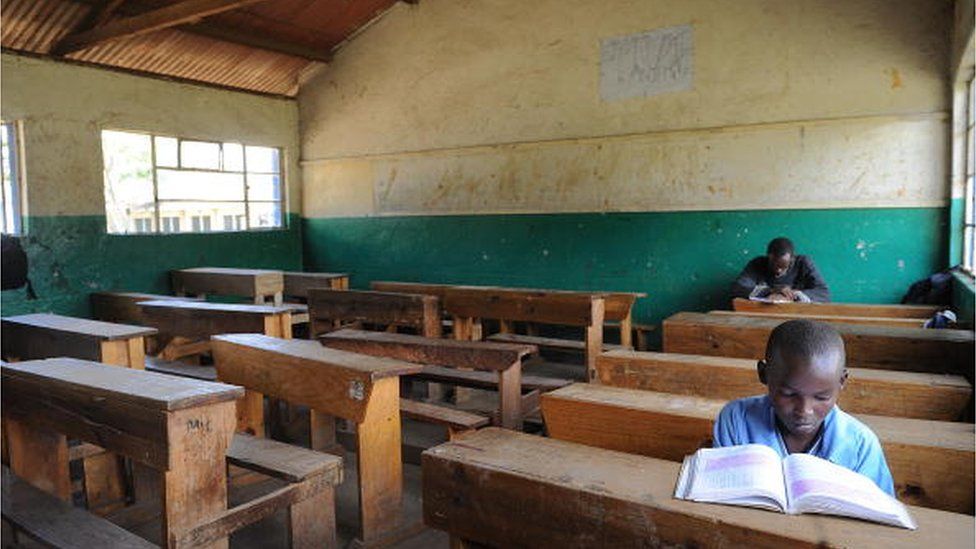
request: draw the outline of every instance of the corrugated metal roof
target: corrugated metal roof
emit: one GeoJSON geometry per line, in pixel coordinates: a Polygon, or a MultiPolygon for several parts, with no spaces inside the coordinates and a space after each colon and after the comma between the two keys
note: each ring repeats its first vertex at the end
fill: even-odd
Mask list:
{"type": "MultiPolygon", "coordinates": [[[[143,35],[119,39],[65,55],[67,59],[270,94],[294,96],[297,92],[299,74],[311,63],[305,58],[228,42],[175,28],[171,28],[143,35]]],[[[268,37],[327,52],[393,4],[396,0],[348,0],[344,2],[329,0],[274,0],[210,18],[244,33],[261,33],[268,37]],[[309,43],[310,37],[315,37],[315,43],[309,43]]],[[[88,17],[92,2],[61,0],[4,0],[0,6],[0,44],[6,49],[48,55],[57,42],[78,28],[88,17]]],[[[138,3],[141,11],[172,3],[144,0],[138,3]]],[[[130,0],[122,5],[131,11],[135,3],[130,0]]]]}

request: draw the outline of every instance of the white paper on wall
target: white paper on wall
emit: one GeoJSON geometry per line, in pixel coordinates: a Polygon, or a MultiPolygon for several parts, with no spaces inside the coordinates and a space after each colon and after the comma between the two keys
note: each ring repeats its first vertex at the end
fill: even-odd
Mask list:
{"type": "Polygon", "coordinates": [[[691,24],[653,30],[636,34],[601,40],[600,81],[601,98],[606,102],[636,97],[644,97],[691,89],[693,77],[693,36],[691,24]]]}

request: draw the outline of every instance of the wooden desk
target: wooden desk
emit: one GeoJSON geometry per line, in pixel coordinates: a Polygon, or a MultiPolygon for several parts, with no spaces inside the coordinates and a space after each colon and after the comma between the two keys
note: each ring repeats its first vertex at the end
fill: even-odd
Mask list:
{"type": "MultiPolygon", "coordinates": [[[[32,484],[65,500],[70,498],[66,436],[86,441],[127,457],[157,472],[161,487],[163,540],[172,540],[201,523],[219,515],[227,509],[225,455],[233,435],[235,399],[243,395],[243,390],[232,386],[112,367],[80,360],[62,358],[0,365],[4,395],[3,413],[7,431],[11,471],[32,484]]],[[[205,547],[228,547],[225,538],[205,547]]]]}
{"type": "Polygon", "coordinates": [[[138,325],[145,325],[145,321],[138,303],[146,301],[157,300],[203,301],[198,298],[185,297],[135,292],[94,292],[89,294],[93,315],[96,319],[108,322],[127,323],[138,325]]]}
{"type": "Polygon", "coordinates": [[[771,303],[759,302],[735,297],[732,302],[734,311],[765,313],[786,314],[867,317],[900,318],[926,319],[946,307],[934,305],[869,304],[851,303],[771,303]]]}
{"type": "Polygon", "coordinates": [[[201,267],[171,271],[171,279],[174,293],[179,296],[190,294],[207,295],[205,294],[239,296],[251,298],[257,304],[265,303],[266,298],[270,297],[274,305],[281,305],[283,300],[284,279],[282,271],[274,270],[232,268],[201,267]]]}
{"type": "Polygon", "coordinates": [[[909,508],[919,528],[911,531],[849,519],[815,515],[794,516],[753,509],[676,500],[672,496],[681,464],[616,452],[489,427],[458,440],[429,449],[423,454],[424,514],[427,526],[446,531],[463,547],[465,541],[497,547],[579,548],[586,547],[806,547],[905,547],[973,547],[974,517],[922,508],[909,508]]]}
{"type": "MultiPolygon", "coordinates": [[[[175,338],[183,338],[191,340],[204,340],[199,346],[186,346],[194,354],[209,351],[209,339],[212,335],[227,333],[263,333],[272,337],[291,338],[291,315],[294,308],[287,306],[281,306],[213,303],[194,301],[155,300],[138,303],[147,322],[159,330],[159,338],[164,346],[175,338]]],[[[180,350],[174,350],[170,355],[165,348],[162,358],[169,360],[179,359],[180,350]]]]}
{"type": "MultiPolygon", "coordinates": [[[[597,368],[599,383],[610,386],[728,400],[766,393],[766,388],[758,379],[757,360],[683,354],[625,351],[610,351],[597,358],[597,368]]],[[[956,421],[963,418],[972,395],[972,385],[961,376],[871,369],[853,368],[838,402],[845,411],[852,413],[947,421],[956,421]]]]}
{"type": "MultiPolygon", "coordinates": [[[[936,373],[954,373],[971,377],[974,370],[974,332],[966,330],[936,330],[850,324],[833,324],[845,342],[848,366],[936,373]]],[[[663,348],[665,352],[759,359],[763,357],[770,332],[784,321],[764,318],[750,318],[682,312],[665,319],[663,323],[663,348]]]]}
{"type": "Polygon", "coordinates": [[[2,318],[2,341],[3,355],[6,360],[29,360],[65,356],[95,361],[137,369],[144,369],[144,337],[157,334],[156,328],[111,323],[52,314],[29,314],[2,318]]]}
{"type": "Polygon", "coordinates": [[[525,288],[515,288],[492,286],[455,285],[401,282],[377,281],[370,284],[372,289],[380,291],[427,294],[439,297],[443,301],[453,290],[481,290],[494,293],[503,292],[511,292],[515,295],[522,295],[526,292],[533,294],[574,295],[589,295],[603,298],[605,303],[604,314],[604,321],[619,323],[621,347],[633,349],[632,334],[633,323],[632,316],[632,309],[636,299],[648,296],[642,292],[595,292],[525,288]]]}
{"type": "MultiPolygon", "coordinates": [[[[620,451],[676,461],[711,443],[714,421],[727,401],[579,383],[542,395],[542,411],[549,435],[554,438],[620,451]]],[[[861,415],[855,416],[873,430],[880,440],[894,480],[897,496],[905,503],[970,514],[974,512],[974,488],[976,460],[976,435],[973,424],[861,415]]]]}
{"type": "Polygon", "coordinates": [[[284,289],[283,293],[286,298],[290,298],[307,299],[309,290],[313,288],[321,288],[339,290],[344,290],[348,289],[349,283],[349,273],[305,272],[297,272],[287,271],[283,273],[284,281],[284,289]]]}
{"type": "Polygon", "coordinates": [[[774,310],[752,311],[736,311],[714,310],[707,313],[713,315],[720,315],[735,316],[747,318],[765,318],[784,321],[802,319],[824,322],[834,324],[855,324],[909,328],[922,328],[926,319],[890,317],[878,317],[862,316],[864,317],[798,313],[794,312],[778,312],[774,310]]]}
{"type": "Polygon", "coordinates": [[[521,429],[523,419],[522,408],[522,358],[538,352],[534,346],[424,338],[412,335],[352,330],[341,330],[327,334],[321,338],[321,343],[329,347],[366,355],[386,357],[426,365],[497,372],[497,389],[500,397],[499,420],[502,426],[514,429],[521,429]]]}
{"type": "Polygon", "coordinates": [[[412,328],[425,337],[434,338],[440,337],[441,329],[438,299],[432,296],[370,291],[337,290],[314,288],[308,291],[308,301],[310,322],[309,331],[313,339],[323,333],[330,331],[339,325],[369,323],[383,326],[393,332],[399,327],[412,328]]]}
{"type": "Polygon", "coordinates": [[[384,358],[361,355],[324,347],[315,341],[281,339],[255,334],[227,334],[213,337],[213,352],[219,380],[245,387],[246,395],[238,406],[238,430],[259,435],[263,433],[263,395],[312,408],[312,445],[314,449],[327,449],[335,445],[334,416],[354,422],[357,426],[359,491],[360,498],[361,540],[367,544],[378,544],[396,538],[408,525],[402,524],[401,504],[402,494],[401,433],[399,402],[399,376],[419,372],[421,365],[384,358]]]}

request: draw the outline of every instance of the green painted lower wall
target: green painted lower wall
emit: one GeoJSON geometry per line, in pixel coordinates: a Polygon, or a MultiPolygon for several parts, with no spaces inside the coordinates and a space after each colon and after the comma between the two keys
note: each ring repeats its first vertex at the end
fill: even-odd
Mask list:
{"type": "Polygon", "coordinates": [[[335,270],[352,272],[352,285],[360,288],[377,279],[577,289],[648,291],[650,297],[639,302],[635,317],[642,322],[656,322],[678,310],[702,311],[727,307],[727,286],[750,257],[763,254],[767,241],[782,234],[795,240],[800,253],[812,255],[830,283],[835,300],[853,302],[897,302],[911,283],[945,267],[948,208],[775,210],[763,211],[459,216],[414,216],[371,218],[313,218],[303,220],[305,265],[308,270],[335,270]]]}
{"type": "Polygon", "coordinates": [[[0,292],[0,312],[5,316],[33,312],[49,312],[78,316],[89,316],[88,294],[102,290],[120,290],[170,293],[168,271],[172,269],[199,266],[213,266],[300,269],[302,264],[301,221],[299,216],[290,213],[287,230],[232,233],[127,236],[105,234],[105,216],[28,217],[25,224],[27,228],[24,243],[30,262],[30,277],[38,299],[27,300],[23,289],[0,292]]]}

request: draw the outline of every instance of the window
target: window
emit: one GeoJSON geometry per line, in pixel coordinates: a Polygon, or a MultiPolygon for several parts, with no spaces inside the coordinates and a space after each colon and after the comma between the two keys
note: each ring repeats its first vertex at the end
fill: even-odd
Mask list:
{"type": "Polygon", "coordinates": [[[105,130],[101,133],[105,166],[105,194],[108,231],[115,234],[235,231],[283,228],[283,193],[280,149],[230,142],[216,142],[137,133],[105,130]]]}
{"type": "Polygon", "coordinates": [[[3,122],[0,131],[0,173],[2,173],[2,188],[0,192],[2,196],[2,224],[0,224],[0,232],[7,234],[18,234],[22,232],[21,218],[20,171],[17,124],[13,123],[3,122]]]}
{"type": "Polygon", "coordinates": [[[974,132],[974,126],[976,126],[976,87],[974,83],[975,79],[971,79],[967,86],[967,120],[965,166],[965,213],[963,247],[963,265],[971,274],[974,270],[974,227],[976,227],[976,189],[974,189],[974,171],[976,171],[976,148],[974,132]]]}

